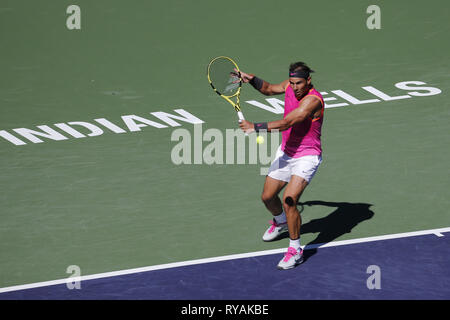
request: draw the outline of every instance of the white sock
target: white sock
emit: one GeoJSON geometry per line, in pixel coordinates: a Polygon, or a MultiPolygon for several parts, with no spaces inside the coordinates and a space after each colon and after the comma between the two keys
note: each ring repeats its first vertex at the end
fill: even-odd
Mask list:
{"type": "Polygon", "coordinates": [[[276,216],[274,216],[275,220],[278,224],[282,223],[286,223],[287,219],[286,220],[286,215],[283,209],[282,213],[276,216]]]}
{"type": "Polygon", "coordinates": [[[298,253],[301,249],[300,240],[300,236],[298,239],[294,240],[290,239],[289,247],[292,247],[297,250],[298,253]]]}

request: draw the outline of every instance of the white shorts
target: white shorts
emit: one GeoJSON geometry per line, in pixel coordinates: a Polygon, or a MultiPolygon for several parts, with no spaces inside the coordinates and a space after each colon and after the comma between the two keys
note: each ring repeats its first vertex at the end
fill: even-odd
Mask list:
{"type": "Polygon", "coordinates": [[[290,181],[292,175],[300,176],[304,179],[309,183],[317,171],[318,168],[322,161],[322,157],[318,155],[311,155],[305,156],[298,158],[293,158],[288,156],[282,151],[280,146],[277,151],[275,158],[270,167],[268,172],[268,176],[277,180],[288,182],[290,181]]]}

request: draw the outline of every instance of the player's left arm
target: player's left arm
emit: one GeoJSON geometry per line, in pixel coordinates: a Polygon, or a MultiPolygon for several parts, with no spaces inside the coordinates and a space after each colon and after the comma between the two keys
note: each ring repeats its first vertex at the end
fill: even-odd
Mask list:
{"type": "MultiPolygon", "coordinates": [[[[283,131],[288,129],[297,123],[302,122],[308,118],[313,118],[322,109],[322,105],[321,100],[314,96],[310,96],[305,98],[304,98],[300,106],[288,114],[284,119],[273,121],[267,123],[267,131],[276,130],[283,131]]],[[[244,132],[249,133],[255,131],[254,127],[254,123],[247,121],[243,121],[240,123],[240,127],[244,132]]]]}

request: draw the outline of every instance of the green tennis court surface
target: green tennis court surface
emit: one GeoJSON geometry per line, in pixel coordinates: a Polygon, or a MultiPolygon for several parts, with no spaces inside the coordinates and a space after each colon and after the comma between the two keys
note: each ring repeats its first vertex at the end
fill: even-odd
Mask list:
{"type": "MultiPolygon", "coordinates": [[[[289,63],[300,60],[307,62],[315,71],[313,82],[329,104],[347,105],[326,108],[323,130],[324,161],[301,200],[369,206],[373,215],[332,217],[327,228],[302,234],[302,244],[313,242],[322,232],[331,235],[326,240],[335,241],[430,229],[449,227],[449,110],[449,5],[447,1],[375,1],[381,9],[381,30],[369,30],[366,25],[368,1],[290,1],[280,4],[269,1],[189,1],[75,1],[81,10],[81,30],[69,30],[66,25],[68,1],[5,1],[0,2],[0,77],[0,187],[0,287],[65,278],[68,265],[78,265],[84,275],[204,258],[287,247],[287,239],[263,244],[261,237],[270,217],[260,199],[264,178],[259,164],[173,164],[170,154],[177,142],[171,141],[172,131],[182,128],[194,135],[194,124],[167,115],[201,120],[202,131],[237,129],[237,118],[232,106],[212,92],[206,79],[206,65],[211,58],[220,55],[232,56],[242,69],[271,82],[280,82],[286,78],[289,63]],[[30,134],[30,130],[52,132],[51,138],[30,134]],[[63,130],[62,123],[78,131],[78,138],[63,130]]],[[[276,120],[282,116],[255,106],[255,101],[273,108],[268,98],[283,100],[283,96],[264,97],[248,85],[243,87],[241,98],[244,115],[251,121],[276,120]]],[[[336,209],[328,206],[305,206],[302,216],[304,223],[329,216],[336,209]]]]}

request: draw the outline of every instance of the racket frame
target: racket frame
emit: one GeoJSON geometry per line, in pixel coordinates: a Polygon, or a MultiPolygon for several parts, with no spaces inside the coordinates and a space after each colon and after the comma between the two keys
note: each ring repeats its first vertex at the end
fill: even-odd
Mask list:
{"type": "Polygon", "coordinates": [[[242,80],[240,79],[239,83],[239,87],[236,92],[233,95],[229,96],[223,94],[218,91],[214,86],[211,80],[210,75],[210,70],[211,66],[216,60],[221,59],[226,59],[230,61],[235,67],[238,73],[240,73],[240,70],[238,66],[234,60],[229,57],[225,56],[218,56],[210,61],[207,68],[207,77],[211,87],[217,94],[229,102],[234,108],[237,113],[240,122],[241,121],[245,119],[241,110],[240,105],[240,95],[242,84],[242,80]],[[236,99],[236,103],[231,99],[235,97],[236,99]]]}

